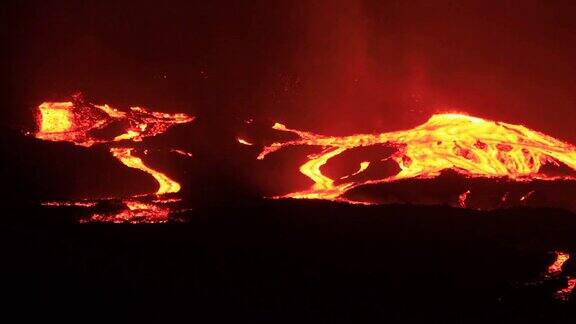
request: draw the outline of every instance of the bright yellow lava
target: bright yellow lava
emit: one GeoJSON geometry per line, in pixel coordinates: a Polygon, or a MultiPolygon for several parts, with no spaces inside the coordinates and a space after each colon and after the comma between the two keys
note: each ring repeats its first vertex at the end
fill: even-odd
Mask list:
{"type": "Polygon", "coordinates": [[[77,145],[89,147],[95,144],[128,140],[140,142],[144,138],[158,135],[163,133],[173,125],[191,122],[194,118],[183,113],[169,114],[150,111],[141,107],[131,107],[128,113],[118,110],[106,104],[102,105],[97,105],[78,100],[74,102],[45,102],[39,105],[38,124],[38,130],[35,136],[40,139],[54,141],[62,141],[71,142],[77,145]],[[104,138],[94,135],[94,131],[103,129],[114,122],[122,122],[125,126],[123,132],[111,138],[104,138]]]}
{"type": "Polygon", "coordinates": [[[151,175],[158,182],[159,186],[158,191],[157,189],[156,194],[160,194],[173,193],[179,192],[181,188],[180,184],[170,178],[162,173],[150,168],[144,164],[142,160],[138,157],[132,155],[132,148],[111,148],[110,152],[125,165],[131,168],[138,169],[147,173],[151,175]]]}
{"type": "MultiPolygon", "coordinates": [[[[263,159],[267,155],[285,147],[301,145],[323,147],[322,152],[309,156],[307,161],[300,168],[300,172],[315,182],[312,187],[306,190],[288,194],[282,197],[301,198],[313,198],[335,200],[346,200],[341,196],[351,189],[361,185],[394,181],[409,178],[432,178],[438,176],[442,170],[451,169],[469,177],[507,177],[514,180],[522,181],[535,179],[550,180],[561,178],[575,179],[571,177],[546,176],[540,172],[542,166],[549,163],[556,164],[560,162],[576,171],[576,147],[572,145],[523,126],[491,121],[462,114],[438,114],[432,116],[426,123],[408,130],[374,134],[361,134],[346,136],[327,136],[291,129],[279,123],[274,124],[274,129],[295,134],[300,138],[295,140],[274,143],[264,148],[257,159],[263,159]],[[336,185],[333,179],[323,174],[320,168],[332,158],[348,150],[379,144],[384,144],[396,147],[398,151],[390,157],[400,168],[400,172],[393,176],[381,179],[362,181],[351,180],[336,185]]],[[[365,164],[360,166],[360,173],[369,167],[365,164]]],[[[339,179],[347,179],[350,175],[339,179]]]]}
{"type": "MultiPolygon", "coordinates": [[[[38,106],[38,130],[34,137],[44,140],[70,142],[78,145],[88,147],[100,143],[113,143],[121,141],[130,141],[139,142],[144,138],[158,135],[163,133],[173,125],[191,122],[195,118],[181,113],[171,114],[150,111],[141,107],[131,107],[129,111],[124,112],[107,105],[97,105],[86,102],[79,96],[75,96],[73,101],[61,102],[44,102],[38,106]],[[103,129],[114,123],[124,126],[120,133],[108,139],[94,131],[103,129]]],[[[179,200],[175,198],[164,198],[148,203],[142,202],[134,199],[122,200],[126,208],[117,213],[108,215],[96,214],[91,217],[89,221],[122,222],[159,222],[166,221],[170,211],[169,207],[158,205],[179,200]]],[[[114,157],[128,167],[138,169],[151,175],[158,183],[159,187],[155,194],[160,195],[180,192],[181,185],[164,174],[145,165],[141,158],[133,155],[133,148],[125,147],[111,147],[110,151],[114,157]]],[[[82,202],[48,202],[52,206],[93,206],[97,203],[81,201],[82,202]]],[[[180,150],[175,150],[180,154],[192,157],[191,153],[180,150]]]]}
{"type": "Polygon", "coordinates": [[[69,131],[72,127],[72,118],[71,109],[73,106],[73,102],[56,102],[54,103],[46,102],[39,105],[40,119],[40,133],[50,134],[51,133],[59,133],[69,131]]]}

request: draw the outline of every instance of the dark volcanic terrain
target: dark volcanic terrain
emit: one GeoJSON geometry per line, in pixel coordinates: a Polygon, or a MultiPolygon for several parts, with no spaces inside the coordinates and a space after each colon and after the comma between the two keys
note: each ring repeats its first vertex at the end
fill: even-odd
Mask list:
{"type": "Polygon", "coordinates": [[[77,319],[76,314],[92,314],[90,320],[169,322],[179,319],[201,322],[294,322],[491,323],[573,323],[576,318],[574,296],[566,302],[554,298],[554,292],[565,286],[567,276],[576,277],[576,263],[570,258],[559,276],[546,279],[544,275],[555,257],[553,251],[563,251],[576,256],[576,214],[562,210],[520,208],[483,212],[439,206],[428,207],[408,205],[366,206],[316,201],[277,200],[257,200],[202,207],[180,214],[174,223],[150,225],[77,224],[80,209],[31,207],[4,216],[2,240],[4,309],[14,313],[22,320],[41,314],[46,319],[77,319]]]}

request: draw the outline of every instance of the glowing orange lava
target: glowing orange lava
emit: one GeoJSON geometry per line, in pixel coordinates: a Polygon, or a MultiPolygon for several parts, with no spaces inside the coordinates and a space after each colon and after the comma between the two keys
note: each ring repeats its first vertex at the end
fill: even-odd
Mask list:
{"type": "Polygon", "coordinates": [[[533,189],[532,191],[530,191],[525,195],[520,198],[520,201],[525,201],[529,199],[535,192],[533,189]]]}
{"type": "Polygon", "coordinates": [[[566,287],[563,288],[559,290],[555,293],[556,298],[565,301],[569,299],[572,293],[572,292],[576,286],[576,278],[572,278],[568,277],[566,287]]]}
{"type": "MultiPolygon", "coordinates": [[[[556,258],[554,263],[549,266],[547,272],[546,277],[550,278],[559,276],[562,273],[564,264],[570,259],[570,254],[563,252],[557,251],[555,252],[556,258]]],[[[576,286],[576,278],[572,278],[568,276],[566,277],[567,283],[565,287],[561,288],[554,293],[556,298],[564,301],[568,300],[573,290],[576,286]]]]}
{"type": "Polygon", "coordinates": [[[164,207],[159,205],[130,200],[125,200],[124,203],[127,208],[116,213],[106,214],[94,214],[87,220],[80,221],[84,223],[91,222],[126,223],[166,223],[171,210],[169,207],[164,207]]]}
{"type": "MultiPolygon", "coordinates": [[[[45,102],[39,105],[37,114],[38,130],[34,137],[44,140],[70,142],[78,145],[88,147],[100,143],[112,143],[122,141],[130,141],[137,142],[141,141],[146,137],[155,136],[163,133],[173,125],[191,122],[195,118],[181,113],[171,114],[150,111],[141,107],[132,107],[126,112],[118,110],[107,105],[97,105],[85,102],[80,94],[73,96],[73,101],[61,102],[45,102]],[[94,131],[105,131],[112,123],[123,126],[121,133],[105,136],[94,131]]],[[[159,198],[146,203],[133,198],[121,201],[127,208],[115,214],[95,214],[88,221],[121,222],[166,222],[171,208],[160,205],[179,201],[179,198],[159,198]]],[[[127,147],[110,147],[111,154],[127,167],[138,169],[149,174],[158,182],[159,186],[155,194],[159,196],[179,192],[181,188],[180,184],[164,174],[147,166],[139,157],[133,155],[133,148],[127,147]]],[[[75,206],[90,207],[95,206],[96,202],[81,201],[77,202],[50,202],[42,204],[49,206],[75,206]]],[[[193,156],[188,152],[177,149],[170,150],[184,156],[193,156]]]]}
{"type": "Polygon", "coordinates": [[[466,206],[467,199],[469,195],[471,192],[472,191],[468,190],[467,191],[459,195],[459,206],[462,208],[466,208],[467,204],[466,206]]]}
{"type": "Polygon", "coordinates": [[[189,152],[179,149],[172,149],[169,151],[179,154],[183,156],[192,157],[193,157],[193,154],[189,152]]]}
{"type": "Polygon", "coordinates": [[[143,163],[141,159],[132,155],[132,148],[111,148],[110,150],[114,157],[118,159],[125,165],[131,168],[138,169],[147,173],[151,175],[158,182],[159,186],[158,190],[156,192],[157,195],[168,193],[174,193],[179,192],[181,188],[180,184],[161,173],[148,167],[143,163]]]}
{"type": "Polygon", "coordinates": [[[70,131],[73,126],[72,122],[71,109],[73,106],[73,102],[46,102],[39,105],[40,119],[40,129],[43,135],[47,137],[52,134],[58,134],[70,131]]]}
{"type": "Polygon", "coordinates": [[[43,206],[60,207],[64,206],[69,207],[93,207],[97,205],[95,202],[82,201],[64,202],[50,201],[52,202],[44,202],[40,204],[43,206]]]}
{"type": "Polygon", "coordinates": [[[84,101],[81,95],[74,95],[73,101],[61,102],[44,102],[38,106],[39,112],[37,116],[38,124],[38,130],[35,136],[40,139],[52,141],[62,141],[71,142],[77,145],[88,147],[98,143],[104,143],[127,140],[136,141],[141,141],[146,137],[155,136],[163,133],[173,125],[191,122],[194,118],[185,114],[180,113],[172,114],[153,112],[141,107],[130,107],[128,112],[121,111],[107,105],[96,105],[84,101]],[[94,131],[104,129],[115,122],[123,124],[123,132],[110,138],[95,135],[94,131]]]}
{"type": "Polygon", "coordinates": [[[548,267],[547,275],[554,275],[558,274],[562,272],[562,268],[564,264],[570,257],[571,256],[567,253],[563,252],[557,252],[559,251],[555,252],[556,258],[553,264],[548,267]]]}
{"type": "MultiPolygon", "coordinates": [[[[468,177],[486,177],[490,178],[503,177],[518,181],[563,179],[576,179],[568,176],[549,176],[540,172],[543,165],[562,163],[576,171],[576,147],[572,145],[523,126],[491,121],[462,114],[438,114],[432,116],[426,123],[408,130],[374,134],[361,134],[346,136],[326,136],[287,128],[284,124],[275,123],[273,129],[298,135],[298,139],[282,142],[277,142],[263,148],[257,159],[263,159],[269,154],[288,146],[317,146],[322,148],[322,152],[308,156],[308,161],[300,166],[300,171],[315,183],[308,189],[287,194],[281,197],[300,198],[310,198],[349,201],[342,196],[349,190],[362,185],[389,182],[411,178],[435,178],[444,170],[450,169],[468,177]],[[395,175],[381,179],[360,181],[349,180],[335,184],[335,180],[322,173],[321,168],[331,159],[348,150],[380,144],[390,145],[397,149],[396,153],[389,157],[398,164],[400,171],[395,175]]],[[[369,163],[362,162],[358,174],[369,168],[369,163]]],[[[350,175],[340,179],[349,179],[350,175]]]]}
{"type": "Polygon", "coordinates": [[[254,144],[250,142],[249,142],[246,140],[239,137],[237,139],[238,143],[249,146],[251,146],[254,144]]]}

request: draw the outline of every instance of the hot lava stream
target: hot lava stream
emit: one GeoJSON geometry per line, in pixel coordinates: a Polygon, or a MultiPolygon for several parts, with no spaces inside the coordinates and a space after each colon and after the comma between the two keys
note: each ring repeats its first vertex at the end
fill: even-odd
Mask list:
{"type": "MultiPolygon", "coordinates": [[[[437,114],[421,125],[408,130],[371,134],[359,134],[347,136],[326,136],[288,128],[277,122],[272,129],[295,134],[297,139],[274,143],[263,148],[257,159],[263,159],[269,154],[290,146],[319,146],[322,152],[308,156],[307,161],[300,166],[300,171],[315,183],[308,189],[287,194],[280,197],[297,198],[321,199],[359,203],[367,203],[346,198],[345,194],[354,188],[365,185],[394,182],[399,180],[415,178],[428,179],[438,177],[444,170],[452,170],[466,177],[475,178],[504,178],[520,182],[535,180],[576,180],[574,175],[548,175],[542,172],[542,167],[547,164],[559,166],[562,164],[576,172],[576,146],[567,143],[523,126],[487,120],[462,114],[437,114]],[[385,145],[393,147],[396,151],[392,155],[383,157],[380,161],[393,160],[401,170],[396,174],[378,179],[358,180],[357,174],[361,174],[371,167],[371,161],[361,162],[357,172],[338,178],[332,178],[322,173],[322,167],[332,159],[349,150],[376,145],[385,145]]],[[[465,208],[467,195],[471,193],[467,191],[460,195],[459,205],[465,208]]]]}
{"type": "MultiPolygon", "coordinates": [[[[135,168],[147,173],[157,181],[159,186],[157,191],[148,195],[135,196],[121,200],[123,207],[119,212],[103,214],[95,214],[87,221],[120,222],[166,222],[172,209],[166,205],[180,200],[178,198],[164,196],[178,193],[181,188],[180,184],[161,172],[148,167],[141,158],[133,154],[134,148],[119,143],[125,141],[140,142],[146,137],[156,136],[163,133],[173,125],[191,122],[194,118],[183,113],[172,114],[155,112],[139,107],[132,107],[126,112],[118,110],[107,105],[96,105],[84,101],[81,94],[73,95],[72,101],[64,102],[45,102],[39,105],[37,117],[38,130],[34,137],[42,140],[70,142],[80,146],[89,147],[96,144],[111,143],[110,151],[113,156],[129,168],[135,168]],[[104,130],[114,123],[121,124],[123,128],[121,134],[114,134],[109,137],[101,135],[95,135],[95,131],[104,130]]],[[[97,204],[88,200],[76,202],[45,202],[44,206],[82,206],[91,207],[97,204]]],[[[170,150],[182,155],[190,156],[192,154],[175,148],[170,150]]]]}
{"type": "MultiPolygon", "coordinates": [[[[546,278],[552,278],[561,276],[563,269],[564,264],[570,259],[570,254],[556,250],[555,254],[556,258],[553,264],[549,266],[546,274],[546,278]]],[[[568,300],[572,292],[576,286],[576,278],[569,276],[565,276],[566,284],[565,286],[557,290],[555,294],[556,298],[564,301],[568,300]]]]}

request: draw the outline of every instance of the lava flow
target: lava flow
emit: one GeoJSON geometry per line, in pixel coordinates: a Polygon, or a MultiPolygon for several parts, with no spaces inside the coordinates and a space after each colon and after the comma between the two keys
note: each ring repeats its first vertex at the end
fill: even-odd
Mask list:
{"type": "MultiPolygon", "coordinates": [[[[298,139],[281,142],[277,142],[263,148],[257,159],[263,159],[269,154],[289,146],[317,146],[322,148],[322,152],[308,156],[308,161],[300,166],[300,171],[315,183],[308,189],[287,194],[281,197],[300,198],[311,198],[355,202],[344,197],[345,192],[362,185],[390,182],[411,178],[434,178],[440,175],[441,171],[450,169],[467,177],[506,178],[517,181],[566,179],[575,180],[574,176],[547,175],[540,171],[545,164],[564,165],[576,171],[576,146],[519,125],[497,122],[461,114],[438,114],[433,116],[425,123],[410,130],[371,134],[361,134],[346,136],[327,136],[291,129],[279,123],[274,124],[273,129],[297,135],[298,139]],[[321,168],[331,159],[348,150],[375,145],[387,145],[395,148],[395,153],[381,160],[392,159],[399,167],[401,171],[394,175],[371,180],[355,180],[351,177],[370,168],[370,162],[362,162],[359,171],[335,180],[322,173],[321,168]]],[[[461,205],[465,207],[465,201],[468,193],[460,197],[461,205]]]]}
{"type": "Polygon", "coordinates": [[[145,172],[149,174],[159,183],[159,187],[155,194],[159,195],[169,193],[177,193],[181,188],[180,184],[171,179],[167,176],[146,166],[141,159],[132,155],[132,148],[111,148],[110,151],[112,155],[121,161],[125,165],[128,167],[138,169],[145,172]]]}
{"type": "MultiPolygon", "coordinates": [[[[35,137],[44,140],[70,142],[80,146],[89,147],[95,144],[127,141],[140,142],[146,137],[156,136],[163,133],[173,125],[191,122],[194,118],[185,114],[179,113],[173,114],[153,112],[141,107],[131,107],[128,112],[121,111],[106,105],[97,105],[85,102],[80,94],[73,95],[73,100],[66,102],[45,102],[39,105],[37,119],[39,129],[35,137]],[[122,126],[121,133],[107,136],[101,135],[111,124],[118,124],[122,126]],[[100,135],[96,135],[96,131],[100,131],[100,135]]],[[[95,214],[90,219],[94,221],[119,222],[162,222],[167,220],[171,209],[160,205],[180,200],[176,198],[168,198],[156,199],[151,202],[138,201],[137,197],[121,200],[124,207],[121,211],[111,214],[95,214]]],[[[145,165],[141,158],[133,155],[134,148],[124,146],[120,147],[114,146],[110,148],[111,154],[127,167],[138,169],[149,174],[158,182],[159,186],[154,195],[172,194],[179,192],[181,188],[180,184],[164,174],[145,165]]],[[[81,202],[51,202],[50,206],[78,206],[81,202]]],[[[181,154],[191,157],[191,153],[176,149],[171,149],[181,154]]]]}
{"type": "Polygon", "coordinates": [[[558,252],[555,252],[556,258],[553,264],[552,264],[548,267],[547,274],[549,276],[557,275],[561,273],[563,270],[563,266],[565,263],[570,257],[571,256],[567,253],[563,252],[556,251],[558,252]]]}
{"type": "Polygon", "coordinates": [[[156,136],[163,133],[173,125],[191,122],[194,118],[185,114],[179,113],[173,114],[153,112],[141,107],[131,107],[128,112],[120,111],[107,105],[97,105],[85,102],[80,94],[75,94],[72,101],[64,102],[44,102],[38,106],[37,120],[39,129],[35,136],[40,139],[52,141],[62,141],[71,142],[77,145],[89,147],[98,143],[118,142],[124,140],[141,141],[146,137],[156,136]],[[115,134],[108,138],[94,135],[94,131],[103,129],[115,122],[123,124],[123,133],[115,134]]]}
{"type": "MultiPolygon", "coordinates": [[[[549,266],[547,272],[546,277],[549,278],[556,277],[562,274],[564,265],[570,258],[570,254],[563,252],[557,251],[555,252],[556,258],[554,263],[549,266]]],[[[562,300],[568,300],[576,286],[576,278],[568,276],[564,279],[566,279],[566,285],[555,292],[555,298],[562,300]]]]}

